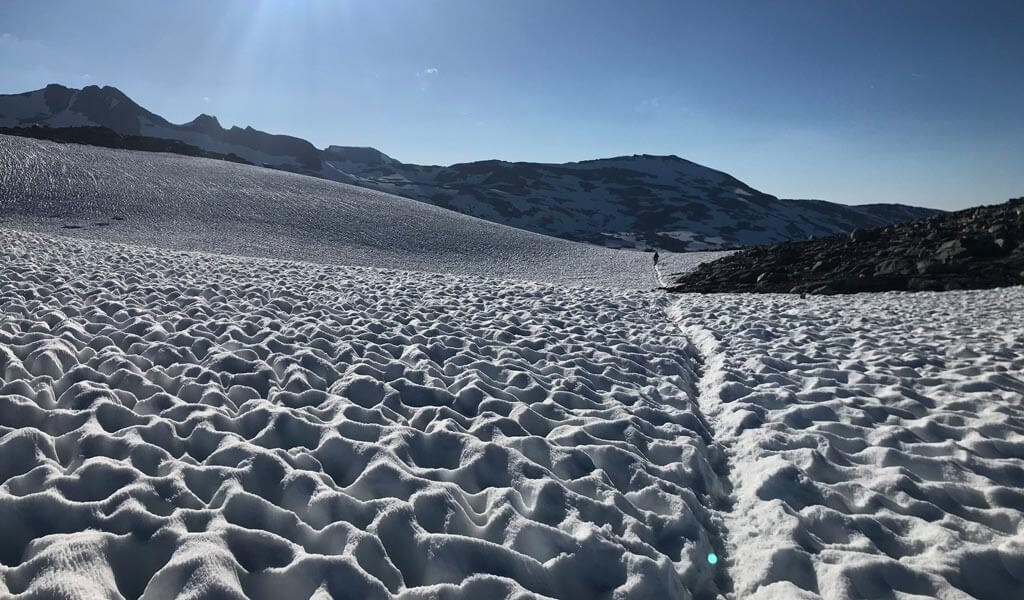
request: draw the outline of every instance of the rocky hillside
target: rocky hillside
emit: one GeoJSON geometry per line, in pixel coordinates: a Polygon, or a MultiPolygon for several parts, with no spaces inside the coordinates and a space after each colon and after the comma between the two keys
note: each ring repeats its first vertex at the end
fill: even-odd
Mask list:
{"type": "Polygon", "coordinates": [[[234,155],[250,162],[396,194],[495,222],[544,234],[611,247],[654,248],[678,251],[728,248],[820,236],[900,222],[935,214],[935,210],[899,205],[848,206],[821,201],[780,199],[755,189],[725,173],[673,156],[638,155],[560,164],[552,164],[490,160],[446,166],[427,166],[403,163],[373,148],[331,146],[321,150],[301,138],[266,133],[252,128],[223,128],[215,117],[204,114],[185,124],[174,124],[140,106],[116,88],[89,86],[80,90],[52,85],[32,92],[0,96],[0,127],[46,126],[51,127],[105,126],[121,134],[177,140],[215,154],[234,155]]]}
{"type": "Polygon", "coordinates": [[[740,292],[843,293],[898,290],[914,291],[989,288],[1024,284],[1024,200],[1024,196],[999,205],[978,207],[921,220],[819,239],[750,248],[702,265],[679,278],[669,289],[675,292],[740,292]]]}
{"type": "Polygon", "coordinates": [[[384,155],[364,164],[348,155],[339,161],[339,149],[330,148],[323,154],[326,168],[336,170],[335,176],[345,176],[347,182],[420,200],[496,222],[551,235],[610,247],[655,248],[678,251],[726,248],[806,238],[903,221],[933,214],[933,210],[897,205],[847,206],[821,201],[782,200],[759,191],[729,175],[675,156],[638,155],[561,164],[491,161],[456,164],[449,167],[427,167],[404,164],[384,155]]]}

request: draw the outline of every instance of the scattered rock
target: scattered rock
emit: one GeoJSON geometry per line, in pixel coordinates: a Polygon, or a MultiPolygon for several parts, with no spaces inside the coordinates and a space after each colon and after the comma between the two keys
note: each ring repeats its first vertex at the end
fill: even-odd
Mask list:
{"type": "Polygon", "coordinates": [[[849,235],[850,240],[857,242],[871,241],[877,239],[882,233],[881,229],[874,229],[870,230],[864,229],[854,229],[849,235]]]}
{"type": "Polygon", "coordinates": [[[961,240],[951,240],[941,244],[934,256],[940,262],[947,263],[952,262],[964,256],[969,252],[961,240]]]}
{"type": "Polygon", "coordinates": [[[917,261],[916,265],[918,274],[938,274],[943,272],[942,264],[933,260],[926,260],[917,261]]]}
{"type": "Polygon", "coordinates": [[[896,258],[882,261],[878,265],[875,270],[876,275],[910,274],[916,270],[914,265],[910,260],[903,258],[896,258]]]}

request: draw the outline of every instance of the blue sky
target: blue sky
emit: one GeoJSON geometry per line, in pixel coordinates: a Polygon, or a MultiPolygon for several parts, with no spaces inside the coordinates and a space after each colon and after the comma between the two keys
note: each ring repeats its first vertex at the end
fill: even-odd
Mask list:
{"type": "Polygon", "coordinates": [[[491,158],[560,162],[635,153],[675,154],[730,173],[761,190],[782,197],[818,198],[849,203],[898,202],[952,209],[1024,195],[1024,6],[1020,0],[723,0],[719,1],[489,0],[201,0],[109,2],[7,1],[0,3],[0,93],[27,91],[49,83],[114,85],[151,110],[177,123],[204,112],[216,115],[226,127],[234,124],[303,137],[318,145],[370,145],[406,162],[441,164],[491,158]]]}

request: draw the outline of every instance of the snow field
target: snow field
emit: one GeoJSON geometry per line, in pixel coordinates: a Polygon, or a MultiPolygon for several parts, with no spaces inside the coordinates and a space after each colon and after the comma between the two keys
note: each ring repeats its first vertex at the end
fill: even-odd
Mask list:
{"type": "Polygon", "coordinates": [[[669,311],[707,357],[699,403],[729,456],[735,506],[722,517],[733,559],[732,572],[736,598],[819,598],[836,599],[923,598],[1000,600],[1024,596],[1024,287],[981,291],[798,298],[773,295],[686,295],[669,311]]]}
{"type": "Polygon", "coordinates": [[[653,294],[444,275],[213,256],[0,230],[0,569],[0,598],[712,598],[730,585],[722,564],[708,565],[709,551],[728,558],[715,509],[728,494],[723,455],[696,404],[699,356],[664,312],[665,300],[653,294]]]}
{"type": "Polygon", "coordinates": [[[648,253],[614,250],[554,238],[481,220],[422,202],[343,184],[281,171],[209,159],[159,153],[118,150],[0,135],[0,226],[29,231],[180,250],[314,262],[472,275],[509,279],[650,290],[658,285],[648,253]]]}
{"type": "Polygon", "coordinates": [[[655,270],[649,253],[613,251],[519,231],[402,198],[296,175],[203,159],[66,145],[0,136],[0,598],[451,598],[1004,599],[1024,596],[1024,289],[831,297],[688,295],[673,301],[645,290],[717,253],[665,254],[655,270]],[[254,258],[175,251],[187,248],[254,258]]]}

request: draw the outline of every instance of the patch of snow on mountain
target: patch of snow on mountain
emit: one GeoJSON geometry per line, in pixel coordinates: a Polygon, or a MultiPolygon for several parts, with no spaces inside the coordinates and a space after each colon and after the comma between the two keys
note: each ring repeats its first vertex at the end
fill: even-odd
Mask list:
{"type": "Polygon", "coordinates": [[[45,124],[50,127],[71,127],[96,126],[96,124],[87,117],[80,113],[69,111],[63,111],[46,120],[45,124]]]}

